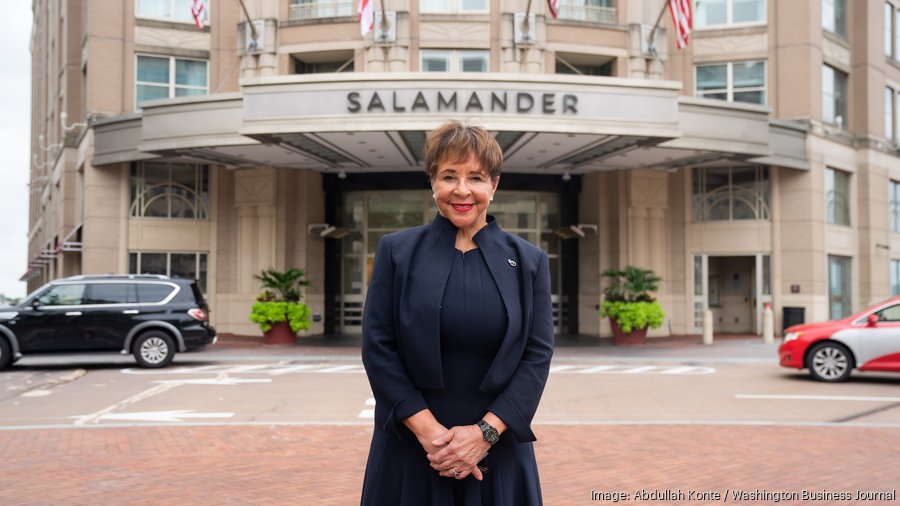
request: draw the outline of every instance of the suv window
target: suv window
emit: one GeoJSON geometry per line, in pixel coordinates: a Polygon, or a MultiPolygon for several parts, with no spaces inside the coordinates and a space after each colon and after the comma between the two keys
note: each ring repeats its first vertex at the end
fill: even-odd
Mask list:
{"type": "Polygon", "coordinates": [[[83,302],[85,288],[85,284],[62,284],[53,286],[47,291],[38,297],[38,300],[41,305],[50,306],[81,305],[83,302]]]}
{"type": "Polygon", "coordinates": [[[140,283],[137,285],[138,299],[139,303],[159,303],[166,299],[173,292],[173,287],[165,284],[145,283],[140,283]]]}
{"type": "Polygon", "coordinates": [[[85,304],[128,304],[137,302],[137,292],[135,284],[129,283],[96,283],[90,285],[89,294],[85,304]]]}

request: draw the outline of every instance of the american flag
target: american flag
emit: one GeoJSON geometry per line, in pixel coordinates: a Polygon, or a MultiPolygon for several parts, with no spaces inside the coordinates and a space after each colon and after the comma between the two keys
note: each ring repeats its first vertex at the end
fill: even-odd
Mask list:
{"type": "Polygon", "coordinates": [[[359,0],[358,10],[360,27],[360,32],[363,37],[374,28],[374,0],[359,0]]]}
{"type": "Polygon", "coordinates": [[[196,24],[198,28],[202,30],[204,27],[204,0],[192,0],[191,5],[191,12],[196,24]]]}
{"type": "Polygon", "coordinates": [[[551,16],[555,19],[557,18],[560,6],[559,4],[559,0],[547,0],[548,2],[549,9],[551,16]]]}
{"type": "Polygon", "coordinates": [[[668,0],[668,6],[672,16],[675,33],[676,44],[678,49],[682,49],[687,46],[692,27],[692,13],[691,0],[668,0]]]}

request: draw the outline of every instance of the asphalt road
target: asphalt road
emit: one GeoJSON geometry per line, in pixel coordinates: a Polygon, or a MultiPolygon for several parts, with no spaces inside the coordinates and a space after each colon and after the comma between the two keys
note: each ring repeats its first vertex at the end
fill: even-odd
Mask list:
{"type": "MultiPolygon", "coordinates": [[[[358,356],[281,355],[274,349],[248,355],[209,352],[179,355],[175,364],[167,369],[151,370],[135,368],[130,358],[105,355],[69,357],[30,357],[0,375],[0,427],[8,429],[110,425],[229,424],[370,425],[374,401],[358,356]]],[[[556,425],[652,423],[683,424],[844,424],[900,428],[900,375],[858,374],[848,383],[828,384],[813,381],[804,373],[782,369],[763,357],[695,357],[686,356],[605,356],[590,354],[556,357],[535,423],[556,425]]]]}

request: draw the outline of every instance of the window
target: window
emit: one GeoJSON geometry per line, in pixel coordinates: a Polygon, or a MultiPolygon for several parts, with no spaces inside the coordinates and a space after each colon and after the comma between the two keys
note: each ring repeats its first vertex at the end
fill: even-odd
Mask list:
{"type": "Polygon", "coordinates": [[[38,297],[39,303],[46,306],[58,306],[81,305],[83,301],[85,289],[85,284],[63,284],[59,285],[55,285],[38,297]]]}
{"type": "Polygon", "coordinates": [[[826,219],[829,224],[848,226],[850,225],[850,209],[849,205],[850,187],[850,176],[847,172],[830,168],[827,168],[825,189],[826,195],[826,219]]]}
{"type": "Polygon", "coordinates": [[[319,62],[309,62],[296,58],[294,60],[294,74],[315,74],[324,73],[347,72],[354,72],[354,62],[351,56],[350,60],[319,62]]]}
{"type": "Polygon", "coordinates": [[[757,23],[762,23],[766,21],[765,0],[703,0],[696,3],[696,27],[711,27],[727,25],[735,25],[757,23]]]}
{"type": "Polygon", "coordinates": [[[137,294],[135,284],[131,283],[97,283],[90,285],[88,298],[85,304],[128,304],[137,302],[137,294]]]}
{"type": "MultiPolygon", "coordinates": [[[[157,274],[186,279],[196,279],[201,290],[205,293],[207,284],[207,253],[193,252],[186,253],[174,252],[129,252],[129,274],[157,274]]],[[[143,293],[139,293],[141,302],[145,302],[143,293]]]]}
{"type": "Polygon", "coordinates": [[[894,6],[890,2],[886,2],[884,6],[884,27],[883,34],[884,50],[886,55],[898,59],[898,50],[900,50],[900,44],[897,43],[900,36],[896,31],[900,28],[897,24],[900,19],[900,9],[895,10],[894,6]]]}
{"type": "Polygon", "coordinates": [[[840,319],[851,315],[850,277],[851,259],[847,257],[833,256],[829,255],[828,259],[829,271],[828,275],[829,279],[829,299],[830,319],[840,319]]]}
{"type": "Polygon", "coordinates": [[[563,55],[557,54],[555,65],[555,74],[561,74],[599,76],[612,76],[615,60],[603,62],[603,63],[592,61],[590,56],[574,55],[563,55]]]}
{"type": "Polygon", "coordinates": [[[488,72],[489,51],[467,50],[421,50],[420,69],[424,72],[488,72]]]}
{"type": "Polygon", "coordinates": [[[897,110],[898,102],[897,95],[892,87],[886,87],[884,96],[885,100],[884,104],[885,116],[885,139],[889,141],[897,140],[897,110]]]}
{"type": "Polygon", "coordinates": [[[607,24],[618,24],[617,12],[613,0],[559,0],[559,6],[558,19],[582,21],[607,24]]]}
{"type": "Polygon", "coordinates": [[[203,95],[208,93],[208,79],[207,62],[203,60],[195,60],[170,57],[157,57],[137,55],[135,105],[138,110],[142,101],[196,95],[203,95]]]}
{"type": "Polygon", "coordinates": [[[489,8],[488,0],[420,0],[420,12],[425,13],[471,12],[488,12],[489,8]]]}
{"type": "Polygon", "coordinates": [[[832,124],[842,127],[847,124],[847,86],[848,78],[847,74],[828,65],[823,65],[822,72],[823,121],[832,124]]]}
{"type": "Polygon", "coordinates": [[[352,0],[336,0],[332,1],[306,0],[291,0],[289,11],[289,20],[296,20],[351,16],[357,16],[357,4],[352,0]]]}
{"type": "Polygon", "coordinates": [[[138,283],[137,285],[138,299],[140,303],[159,303],[163,301],[171,295],[174,289],[171,285],[144,283],[138,283]]]}
{"type": "Polygon", "coordinates": [[[878,317],[878,321],[891,322],[895,322],[900,321],[900,304],[894,304],[896,305],[889,306],[875,313],[878,317]]]}
{"type": "Polygon", "coordinates": [[[729,101],[760,104],[765,104],[766,100],[765,84],[766,76],[764,61],[747,61],[743,62],[733,62],[711,65],[696,65],[696,96],[729,101]]]}
{"type": "Polygon", "coordinates": [[[900,233],[900,182],[891,180],[889,184],[889,213],[890,231],[900,233]]]}
{"type": "Polygon", "coordinates": [[[130,216],[137,217],[179,218],[204,219],[208,218],[209,194],[208,167],[204,165],[155,162],[143,162],[132,165],[131,184],[131,203],[130,216]]]}
{"type": "MultiPolygon", "coordinates": [[[[156,18],[194,23],[194,19],[191,10],[192,0],[136,0],[135,7],[135,13],[137,17],[156,18]]],[[[209,18],[209,10],[212,2],[208,0],[204,2],[203,17],[204,21],[208,24],[209,18]]]]}
{"type": "Polygon", "coordinates": [[[770,216],[770,184],[767,167],[744,167],[702,168],[693,171],[693,201],[694,222],[745,220],[768,220],[770,216]]]}
{"type": "Polygon", "coordinates": [[[846,27],[846,4],[845,0],[822,0],[822,18],[823,28],[844,38],[847,36],[846,27]]]}
{"type": "Polygon", "coordinates": [[[891,292],[891,296],[895,296],[900,295],[900,260],[892,259],[890,265],[890,274],[891,292]]]}

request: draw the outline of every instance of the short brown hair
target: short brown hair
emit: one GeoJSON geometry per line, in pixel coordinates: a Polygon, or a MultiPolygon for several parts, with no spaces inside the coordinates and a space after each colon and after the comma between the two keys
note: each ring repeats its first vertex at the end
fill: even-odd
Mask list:
{"type": "Polygon", "coordinates": [[[439,165],[447,161],[458,163],[465,162],[471,156],[478,160],[491,179],[495,180],[500,176],[503,157],[502,151],[495,138],[482,127],[478,126],[467,126],[456,120],[450,120],[430,132],[426,141],[424,150],[425,164],[425,171],[430,181],[435,179],[439,165]]]}

